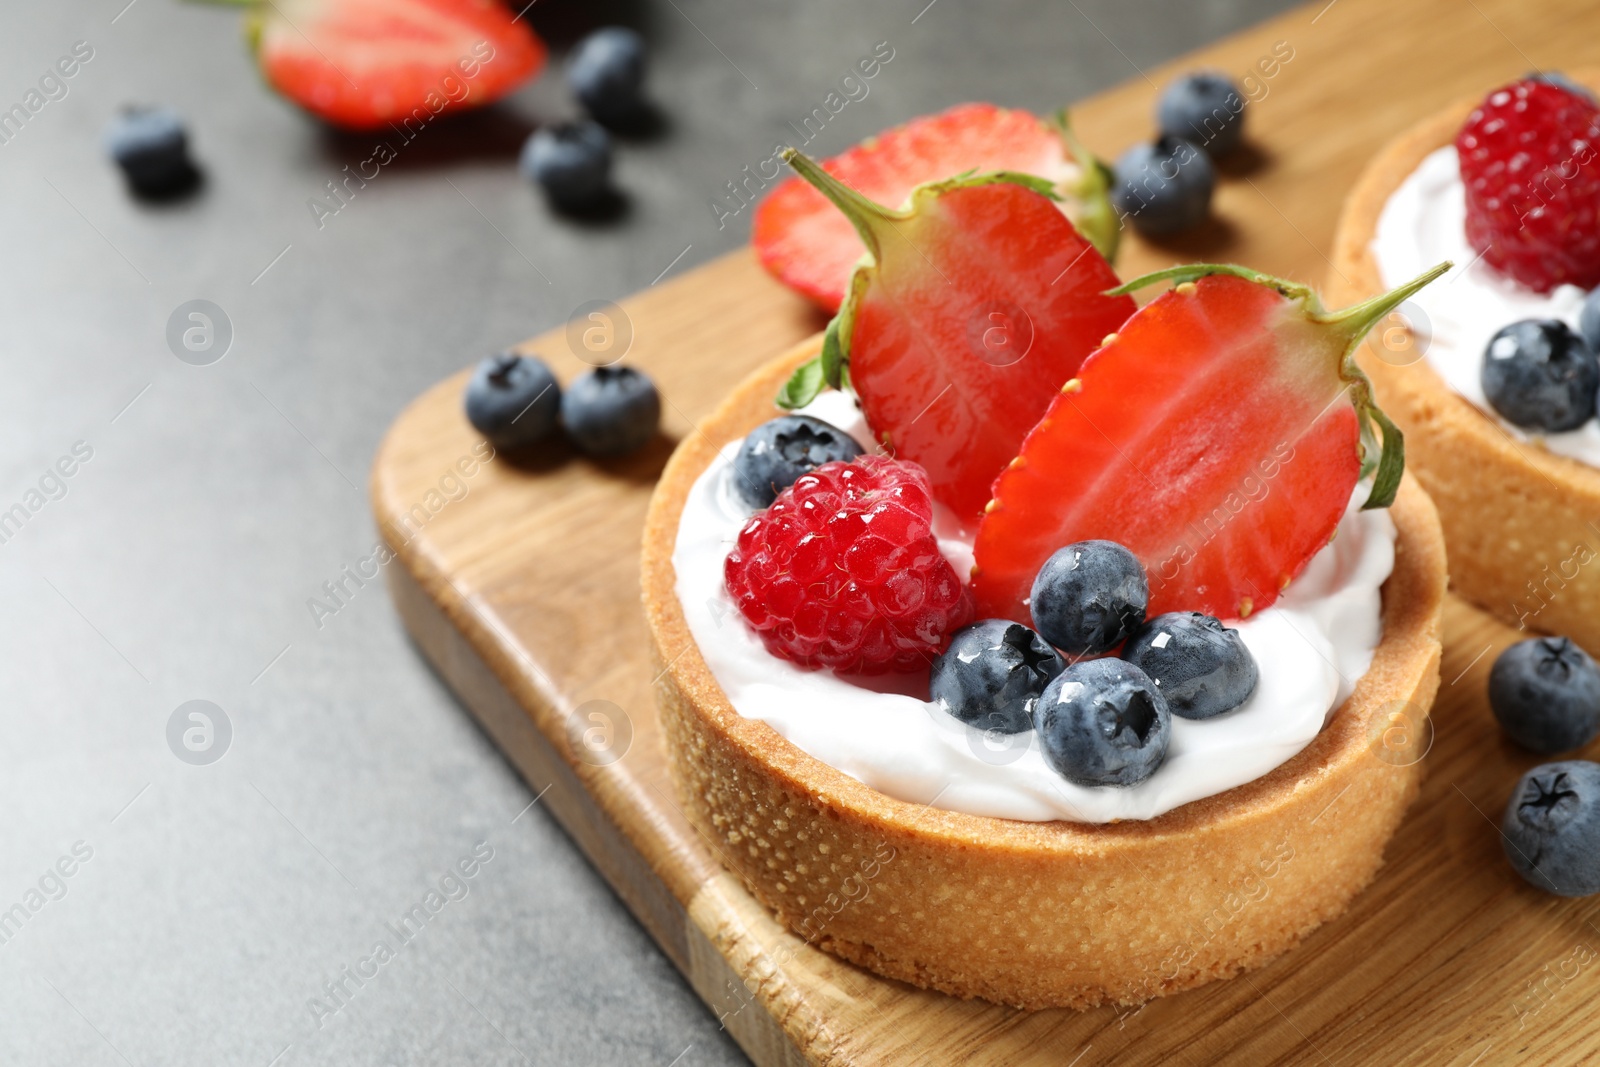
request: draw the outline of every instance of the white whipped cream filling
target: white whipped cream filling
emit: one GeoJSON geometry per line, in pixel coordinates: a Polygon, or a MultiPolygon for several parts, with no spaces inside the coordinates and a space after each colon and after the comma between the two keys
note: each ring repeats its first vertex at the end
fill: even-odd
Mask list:
{"type": "MultiPolygon", "coordinates": [[[[735,441],[700,476],[686,499],[673,554],[677,595],[704,660],[740,716],[764,721],[803,751],[890,797],[952,811],[1026,821],[1064,820],[1095,823],[1149,818],[1254,780],[1287,761],[1313,740],[1368,668],[1381,636],[1381,586],[1393,568],[1395,528],[1386,511],[1358,511],[1363,485],[1332,540],[1273,606],[1235,625],[1259,666],[1259,684],[1248,702],[1232,712],[1201,722],[1174,717],[1166,762],[1148,779],[1132,787],[1082,787],[1066,781],[1045,762],[1033,731],[1005,738],[968,727],[926,700],[926,675],[845,678],[826,670],[807,671],[770,654],[739,613],[723,584],[724,561],[750,511],[731,486],[735,441]]],[[[833,391],[804,410],[867,442],[866,428],[849,396],[833,391]]],[[[942,515],[935,516],[942,551],[963,578],[971,567],[971,542],[942,515]]]]}
{"type": "Polygon", "coordinates": [[[1600,467],[1600,424],[1593,420],[1574,430],[1547,435],[1520,429],[1498,416],[1485,400],[1480,375],[1487,343],[1500,328],[1529,317],[1559,319],[1575,329],[1587,292],[1573,285],[1563,285],[1545,294],[1536,293],[1495,271],[1469,246],[1465,233],[1465,194],[1455,147],[1447,146],[1431,152],[1385,203],[1370,247],[1384,285],[1393,288],[1448,258],[1457,266],[1411,299],[1424,312],[1411,323],[1427,360],[1453,390],[1468,400],[1518,440],[1540,442],[1550,451],[1600,467]]]}

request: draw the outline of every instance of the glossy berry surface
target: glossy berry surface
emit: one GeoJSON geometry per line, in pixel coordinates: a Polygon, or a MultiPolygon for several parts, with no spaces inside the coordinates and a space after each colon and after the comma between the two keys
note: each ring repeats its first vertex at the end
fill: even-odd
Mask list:
{"type": "Polygon", "coordinates": [[[992,619],[980,621],[959,630],[930,670],[930,700],[953,717],[980,730],[1019,733],[1033,728],[1035,708],[1045,688],[1067,666],[1058,653],[1036,632],[1013,621],[992,619]]]}
{"type": "Polygon", "coordinates": [[[526,141],[520,155],[519,166],[524,175],[541,186],[555,206],[564,209],[582,208],[601,200],[610,189],[609,176],[612,163],[611,139],[603,127],[594,122],[584,121],[537,129],[526,141]]]}
{"type": "Polygon", "coordinates": [[[1131,636],[1144,621],[1149,599],[1149,586],[1143,566],[1127,548],[1113,541],[1090,540],[1064,546],[1051,555],[1040,569],[1032,585],[1029,604],[1035,627],[1052,645],[1072,655],[1097,654],[1108,651],[1131,636]]]}
{"type": "Polygon", "coordinates": [[[1491,708],[1503,731],[1521,746],[1542,754],[1555,754],[1584,746],[1600,732],[1600,669],[1588,654],[1565,637],[1542,637],[1521,641],[1506,648],[1497,658],[1489,676],[1488,693],[1491,708]]]}
{"type": "Polygon", "coordinates": [[[1171,235],[1193,227],[1204,221],[1208,215],[1215,184],[1215,172],[1208,156],[1191,142],[1167,134],[1152,144],[1138,144],[1125,151],[1116,161],[1111,196],[1117,211],[1141,233],[1150,236],[1171,235]]]}
{"type": "Polygon", "coordinates": [[[470,379],[464,395],[464,409],[469,422],[497,448],[512,449],[528,446],[549,437],[557,428],[561,407],[561,391],[553,374],[542,360],[507,352],[489,357],[481,362],[470,379]]]}
{"type": "Polygon", "coordinates": [[[1036,711],[1036,724],[1045,760],[1060,774],[1074,783],[1087,786],[1129,786],[1148,778],[1164,761],[1171,738],[1171,715],[1168,704],[1155,683],[1136,666],[1120,659],[1096,659],[1073,664],[1047,686],[1036,711]]]}
{"type": "Polygon", "coordinates": [[[608,123],[625,122],[638,113],[642,105],[641,93],[645,72],[645,47],[642,37],[634,30],[624,27],[606,27],[591,33],[580,42],[574,51],[566,76],[569,87],[586,110],[599,121],[608,123]]]}
{"type": "Polygon", "coordinates": [[[1245,99],[1231,80],[1216,71],[1199,71],[1177,78],[1166,86],[1158,99],[1157,118],[1161,134],[1187,140],[1213,158],[1224,156],[1239,146],[1243,137],[1245,99]]]}
{"type": "Polygon", "coordinates": [[[1548,82],[1523,80],[1493,91],[1471,114],[1455,140],[1466,197],[1466,234],[1469,244],[1494,268],[1532,290],[1544,293],[1563,283],[1590,289],[1600,284],[1600,166],[1595,165],[1600,148],[1600,110],[1593,101],[1548,82]]]}
{"type": "Polygon", "coordinates": [[[867,454],[850,463],[828,463],[802,476],[767,509],[747,520],[724,564],[725,585],[743,617],[773,654],[806,667],[829,667],[841,672],[870,673],[924,671],[945,648],[951,635],[971,619],[971,604],[953,568],[940,553],[932,528],[932,492],[925,472],[914,464],[867,454]]]}
{"type": "Polygon", "coordinates": [[[827,462],[852,460],[863,453],[860,445],[841,429],[812,416],[786,415],[767,421],[746,436],[733,462],[734,486],[742,499],[752,507],[764,508],[772,504],[778,493],[792,485],[799,476],[827,462]]]}
{"type": "Polygon", "coordinates": [[[625,366],[600,367],[574,380],[562,397],[561,415],[568,437],[584,452],[597,457],[615,457],[637,450],[654,437],[660,421],[661,401],[655,385],[640,371],[625,366]]]}
{"type": "Polygon", "coordinates": [[[1255,690],[1259,677],[1258,666],[1237,630],[1224,627],[1216,617],[1193,612],[1173,612],[1152,618],[1131,638],[1122,652],[1122,658],[1140,667],[1159,687],[1174,715],[1195,720],[1211,718],[1241,706],[1255,690]]]}
{"type": "Polygon", "coordinates": [[[187,133],[182,119],[174,109],[166,107],[129,107],[121,111],[103,133],[106,152],[122,170],[130,186],[138,195],[157,197],[181,191],[195,183],[198,173],[189,159],[187,133]]]}
{"type": "Polygon", "coordinates": [[[1554,433],[1578,428],[1596,414],[1596,391],[1600,386],[1600,363],[1584,339],[1557,319],[1518,321],[1500,329],[1486,346],[1480,377],[1486,398],[1493,409],[1512,424],[1527,429],[1554,433]]]}
{"type": "Polygon", "coordinates": [[[1585,896],[1600,892],[1600,765],[1587,761],[1564,761],[1539,765],[1525,774],[1513,791],[1501,823],[1503,850],[1514,869],[1528,882],[1551,893],[1570,897],[1585,896]]]}

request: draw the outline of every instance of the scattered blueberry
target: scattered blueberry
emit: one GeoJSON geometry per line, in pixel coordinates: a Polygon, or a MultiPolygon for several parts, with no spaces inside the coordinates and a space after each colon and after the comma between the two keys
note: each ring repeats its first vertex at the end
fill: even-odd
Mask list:
{"type": "Polygon", "coordinates": [[[1167,700],[1173,714],[1188,719],[1207,719],[1231,710],[1246,702],[1258,683],[1258,667],[1237,630],[1224,627],[1216,617],[1192,612],[1173,612],[1152,618],[1131,638],[1122,653],[1122,658],[1140,667],[1153,680],[1167,700]]]}
{"type": "Polygon", "coordinates": [[[1574,430],[1595,415],[1596,391],[1600,384],[1600,363],[1584,339],[1559,320],[1529,320],[1514,322],[1495,333],[1486,348],[1480,379],[1487,400],[1497,413],[1518,427],[1549,432],[1574,430]]]}
{"type": "Polygon", "coordinates": [[[128,107],[123,109],[109,125],[104,134],[105,149],[122,170],[130,186],[137,195],[148,197],[161,197],[185,191],[198,181],[199,173],[188,157],[187,134],[181,117],[171,107],[128,107]]]}
{"type": "Polygon", "coordinates": [[[561,409],[561,391],[553,374],[541,360],[508,352],[488,357],[479,363],[466,388],[464,405],[468,421],[498,449],[513,449],[530,445],[547,438],[556,428],[561,409]]]}
{"type": "Polygon", "coordinates": [[[930,670],[930,700],[956,719],[981,730],[1013,734],[1032,729],[1034,710],[1045,687],[1064,670],[1065,662],[1037,633],[1020,624],[999,618],[976,622],[955,633],[947,650],[935,661],[930,670]]]}
{"type": "Polygon", "coordinates": [[[740,496],[755,509],[766,508],[772,504],[778,493],[792,485],[797,478],[826,462],[851,460],[862,454],[862,447],[842,430],[820,419],[801,415],[785,415],[771,420],[754,429],[744,440],[734,460],[735,484],[740,496]]]}
{"type": "Polygon", "coordinates": [[[642,108],[641,93],[645,71],[645,51],[643,39],[634,30],[623,27],[607,27],[591,33],[577,45],[567,71],[567,81],[574,94],[591,115],[603,123],[623,123],[635,116],[642,108]]]}
{"type": "Polygon", "coordinates": [[[1580,312],[1578,327],[1579,332],[1592,351],[1600,355],[1600,289],[1596,289],[1589,294],[1580,312]]]}
{"type": "Polygon", "coordinates": [[[1115,180],[1111,191],[1114,207],[1142,233],[1151,236],[1170,235],[1197,225],[1207,217],[1215,182],[1213,166],[1205,153],[1186,140],[1164,135],[1156,143],[1135,145],[1119,156],[1114,169],[1115,180]]]}
{"type": "Polygon", "coordinates": [[[1579,749],[1600,733],[1600,669],[1588,654],[1564,637],[1540,637],[1521,641],[1503,650],[1489,674],[1488,693],[1491,708],[1502,729],[1518,744],[1544,755],[1579,749]]]}
{"type": "Polygon", "coordinates": [[[1186,140],[1202,149],[1212,158],[1218,158],[1231,152],[1241,143],[1244,123],[1245,99],[1231,80],[1218,72],[1200,71],[1175,79],[1166,86],[1158,100],[1157,119],[1162,134],[1186,140]]]}
{"type": "Polygon", "coordinates": [[[1557,71],[1532,72],[1525,76],[1526,80],[1541,82],[1558,87],[1593,104],[1600,104],[1595,95],[1589,88],[1575,81],[1565,74],[1557,71]]]}
{"type": "Polygon", "coordinates": [[[1539,765],[1525,774],[1514,789],[1501,823],[1502,844],[1509,862],[1526,881],[1548,892],[1567,897],[1586,896],[1600,891],[1600,764],[1587,761],[1563,761],[1539,765]]]}
{"type": "Polygon", "coordinates": [[[1081,786],[1133,785],[1151,776],[1164,760],[1170,740],[1171,718],[1168,702],[1154,682],[1134,664],[1115,658],[1082,661],[1069,666],[1044,689],[1034,716],[1045,760],[1062,776],[1081,786]]]}
{"type": "Polygon", "coordinates": [[[540,185],[559,209],[579,209],[601,201],[610,189],[609,177],[612,159],[610,135],[595,122],[582,121],[537,129],[527,140],[521,153],[519,167],[525,175],[540,185]]]}
{"type": "Polygon", "coordinates": [[[1148,581],[1141,563],[1126,547],[1108,540],[1090,540],[1069,545],[1055,552],[1042,566],[1032,585],[1029,603],[1036,630],[1054,646],[1072,655],[1104,653],[1130,637],[1144,621],[1149,597],[1148,581]]]}
{"type": "Polygon", "coordinates": [[[598,458],[619,456],[640,448],[655,436],[659,423],[661,407],[659,394],[649,378],[631,367],[610,366],[595,369],[575,380],[562,397],[561,414],[568,435],[580,449],[598,458]]]}

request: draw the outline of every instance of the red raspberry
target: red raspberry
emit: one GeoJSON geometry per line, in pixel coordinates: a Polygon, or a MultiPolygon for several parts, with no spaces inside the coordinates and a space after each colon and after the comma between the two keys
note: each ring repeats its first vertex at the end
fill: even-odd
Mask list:
{"type": "Polygon", "coordinates": [[[841,672],[922,671],[942,651],[952,633],[972,619],[971,601],[950,563],[941,556],[932,528],[932,495],[927,473],[915,463],[868,455],[849,462],[829,462],[804,475],[746,523],[725,563],[725,584],[744,617],[773,654],[809,668],[829,667],[841,672]]]}
{"type": "Polygon", "coordinates": [[[1563,283],[1590,289],[1600,284],[1600,176],[1600,111],[1591,101],[1551,84],[1526,79],[1494,91],[1470,116],[1455,140],[1466,193],[1466,235],[1470,244],[1495,268],[1533,290],[1544,293],[1563,283]]]}

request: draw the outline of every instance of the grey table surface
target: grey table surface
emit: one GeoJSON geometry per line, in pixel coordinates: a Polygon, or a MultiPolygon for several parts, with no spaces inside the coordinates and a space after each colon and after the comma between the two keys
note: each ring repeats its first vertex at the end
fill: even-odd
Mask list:
{"type": "Polygon", "coordinates": [[[0,546],[0,1065],[717,1064],[744,1062],[739,1050],[418,656],[376,582],[319,625],[307,602],[374,544],[365,475],[385,426],[415,394],[485,353],[557,324],[585,300],[618,298],[743,243],[747,220],[719,225],[710,204],[726,180],[757,161],[877,42],[888,41],[895,57],[811,147],[828,154],[882,127],[971,98],[1049,110],[1289,6],[1285,0],[1083,0],[589,3],[541,0],[526,14],[556,54],[545,75],[490,111],[430,128],[320,227],[307,202],[371,151],[370,138],[333,135],[262,88],[243,44],[238,11],[165,0],[11,1],[0,16],[0,109],[21,101],[60,56],[85,41],[93,56],[0,150],[0,512],[21,503],[30,515],[0,546]],[[586,29],[613,21],[638,26],[653,46],[652,94],[666,120],[656,136],[619,145],[617,176],[627,209],[603,225],[556,218],[513,166],[528,131],[574,112],[559,75],[561,53],[586,29]],[[160,208],[135,203],[101,153],[99,135],[115,108],[128,101],[169,103],[184,112],[208,182],[198,197],[160,208]],[[232,327],[227,355],[206,367],[177,360],[165,340],[173,310],[196,297],[214,301],[232,327]],[[179,706],[198,698],[221,708],[208,766],[179,760],[168,729],[179,706]],[[393,931],[417,903],[438,907],[403,940],[393,931]]]}

